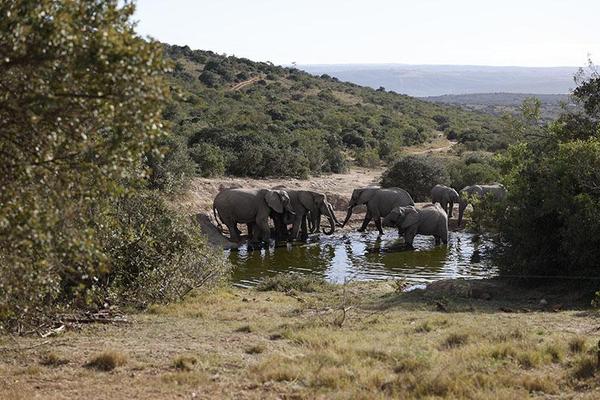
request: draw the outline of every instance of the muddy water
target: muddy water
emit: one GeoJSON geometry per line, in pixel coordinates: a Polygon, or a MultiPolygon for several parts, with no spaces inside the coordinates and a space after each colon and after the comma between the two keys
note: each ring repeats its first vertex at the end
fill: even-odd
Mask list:
{"type": "Polygon", "coordinates": [[[462,277],[476,279],[495,275],[497,271],[487,256],[492,245],[480,236],[464,232],[451,232],[447,246],[435,246],[433,238],[426,236],[417,236],[414,243],[415,250],[406,250],[396,231],[388,230],[381,237],[375,232],[360,233],[356,232],[336,234],[330,236],[320,235],[312,236],[306,244],[251,251],[242,248],[228,253],[229,260],[234,266],[233,281],[236,286],[252,287],[266,277],[281,273],[300,273],[320,276],[331,282],[341,283],[345,281],[382,280],[403,278],[413,285],[420,285],[440,279],[462,277]]]}

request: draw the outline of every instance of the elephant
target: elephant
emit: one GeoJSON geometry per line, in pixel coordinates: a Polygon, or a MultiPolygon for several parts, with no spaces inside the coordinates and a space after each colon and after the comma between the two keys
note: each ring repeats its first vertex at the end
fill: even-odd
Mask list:
{"type": "Polygon", "coordinates": [[[220,230],[223,229],[218,217],[228,227],[231,240],[240,243],[240,232],[237,227],[237,223],[244,223],[248,225],[249,236],[254,241],[263,241],[268,242],[270,238],[270,232],[268,220],[270,214],[273,212],[280,214],[287,213],[294,215],[294,211],[291,206],[290,198],[286,191],[282,190],[258,189],[235,189],[222,190],[215,198],[213,202],[213,213],[220,230]]]}
{"type": "MultiPolygon", "coordinates": [[[[330,230],[323,229],[323,233],[329,235],[334,233],[335,227],[341,225],[337,219],[334,212],[333,207],[327,200],[325,195],[317,192],[305,190],[286,190],[290,198],[291,203],[291,207],[295,214],[289,218],[288,213],[284,216],[271,213],[278,232],[284,231],[287,232],[287,225],[291,223],[293,225],[290,239],[295,240],[301,238],[305,238],[308,236],[307,221],[311,226],[310,233],[319,231],[321,215],[325,214],[330,224],[330,230]]],[[[278,186],[273,189],[285,189],[281,186],[278,186]]]]}
{"type": "Polygon", "coordinates": [[[391,188],[368,187],[356,189],[353,192],[349,204],[346,217],[342,225],[345,226],[352,214],[354,206],[366,204],[367,208],[367,212],[361,226],[357,231],[364,232],[370,221],[374,219],[375,224],[380,234],[383,234],[381,223],[381,218],[389,214],[394,207],[401,206],[414,206],[415,203],[409,193],[400,188],[391,188]]]}
{"type": "Polygon", "coordinates": [[[403,235],[406,244],[412,249],[414,238],[417,234],[434,236],[436,245],[448,243],[448,218],[446,213],[440,205],[436,204],[429,204],[420,209],[413,206],[394,207],[391,211],[383,220],[383,226],[393,226],[398,227],[399,233],[403,235]]]}
{"type": "Polygon", "coordinates": [[[431,193],[431,200],[433,204],[440,203],[441,207],[447,212],[448,218],[452,218],[454,203],[459,203],[459,195],[456,190],[450,187],[444,185],[438,184],[432,188],[431,193]]]}
{"type": "Polygon", "coordinates": [[[460,191],[459,208],[458,224],[460,227],[466,207],[469,203],[469,198],[473,196],[480,198],[482,198],[489,194],[497,201],[503,200],[507,194],[506,188],[501,183],[494,183],[487,185],[475,185],[467,186],[460,191]]]}

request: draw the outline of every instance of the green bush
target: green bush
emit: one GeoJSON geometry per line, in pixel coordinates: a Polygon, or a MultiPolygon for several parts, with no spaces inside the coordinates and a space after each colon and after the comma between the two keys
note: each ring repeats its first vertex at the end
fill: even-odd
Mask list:
{"type": "Polygon", "coordinates": [[[148,184],[151,189],[157,189],[169,193],[176,193],[183,190],[191,177],[195,175],[196,169],[193,161],[188,153],[187,144],[180,137],[174,136],[167,136],[157,143],[160,152],[154,151],[148,152],[145,158],[145,164],[149,169],[148,184]]]}
{"type": "Polygon", "coordinates": [[[107,292],[115,303],[125,302],[141,307],[154,303],[162,303],[179,300],[191,290],[213,284],[224,276],[228,269],[221,252],[208,247],[198,224],[194,223],[191,218],[180,215],[167,206],[161,194],[154,192],[147,192],[121,199],[102,220],[102,244],[111,261],[109,270],[98,283],[98,289],[107,292]]]}
{"type": "Polygon", "coordinates": [[[468,154],[459,160],[448,162],[448,172],[450,176],[450,185],[457,190],[460,190],[466,186],[477,184],[487,184],[498,181],[500,177],[498,169],[491,164],[491,159],[476,159],[473,155],[468,154]],[[474,161],[475,158],[477,162],[474,161]]]}
{"type": "Polygon", "coordinates": [[[359,148],[354,151],[354,157],[356,165],[363,167],[373,168],[377,167],[380,163],[379,155],[377,150],[369,147],[364,148],[359,148]]]}
{"type": "Polygon", "coordinates": [[[415,201],[424,201],[429,199],[432,187],[438,184],[449,184],[450,178],[444,164],[444,160],[426,155],[406,155],[401,158],[385,171],[382,177],[381,184],[385,187],[399,187],[409,192],[415,201]]]}
{"type": "Polygon", "coordinates": [[[226,158],[220,148],[209,143],[195,143],[189,150],[190,157],[196,164],[196,174],[206,177],[221,175],[225,172],[226,162],[226,158]]]}
{"type": "MultiPolygon", "coordinates": [[[[561,122],[572,118],[562,118],[534,140],[511,146],[506,154],[501,157],[500,164],[509,194],[505,206],[495,210],[495,227],[500,233],[499,241],[501,272],[527,277],[533,275],[562,276],[566,275],[597,276],[600,256],[600,173],[600,139],[598,135],[598,121],[595,115],[577,117],[578,122],[587,117],[587,122],[576,124],[577,132],[573,132],[574,125],[561,122]],[[586,132],[584,126],[592,128],[586,132]]],[[[579,93],[585,109],[592,113],[597,108],[592,104],[600,98],[600,76],[595,74],[574,92],[579,93]]],[[[580,281],[578,285],[584,286],[586,281],[580,281]]]]}

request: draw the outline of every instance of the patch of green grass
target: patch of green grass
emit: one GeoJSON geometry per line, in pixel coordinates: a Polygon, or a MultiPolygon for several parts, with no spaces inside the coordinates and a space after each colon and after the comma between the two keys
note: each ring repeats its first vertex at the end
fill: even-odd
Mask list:
{"type": "Polygon", "coordinates": [[[127,357],[123,354],[119,352],[115,351],[105,351],[93,357],[85,366],[89,368],[95,369],[101,371],[110,371],[120,366],[125,365],[127,361],[127,357]]]}
{"type": "Polygon", "coordinates": [[[256,286],[256,290],[261,291],[271,291],[288,292],[293,290],[301,292],[315,292],[320,290],[329,285],[324,279],[319,277],[296,274],[278,274],[274,276],[266,278],[256,286]]]}

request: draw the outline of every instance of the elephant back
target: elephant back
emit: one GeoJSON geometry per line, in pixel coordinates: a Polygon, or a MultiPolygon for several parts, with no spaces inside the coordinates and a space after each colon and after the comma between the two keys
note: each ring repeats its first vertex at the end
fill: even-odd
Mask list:
{"type": "Polygon", "coordinates": [[[383,192],[388,191],[395,193],[396,195],[394,196],[396,205],[401,206],[408,206],[410,205],[414,207],[415,203],[411,195],[405,190],[401,188],[396,187],[392,187],[390,188],[382,189],[383,192]]]}

